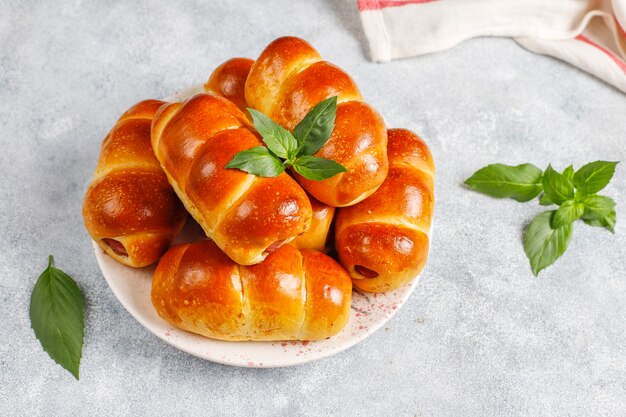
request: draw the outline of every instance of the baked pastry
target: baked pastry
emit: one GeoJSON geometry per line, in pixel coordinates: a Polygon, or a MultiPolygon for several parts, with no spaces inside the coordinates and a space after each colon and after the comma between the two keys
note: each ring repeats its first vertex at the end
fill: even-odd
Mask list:
{"type": "MultiPolygon", "coordinates": [[[[204,86],[205,91],[226,98],[235,104],[247,115],[247,106],[244,89],[246,80],[254,61],[246,58],[232,58],[217,67],[212,73],[208,81],[204,86]]],[[[328,253],[327,240],[332,220],[335,212],[335,208],[320,202],[309,195],[312,207],[312,220],[310,228],[304,233],[290,242],[292,246],[301,249],[310,249],[328,253]]]]}
{"type": "Polygon", "coordinates": [[[94,177],[85,195],[82,212],[85,226],[91,237],[107,254],[120,263],[133,267],[143,267],[156,262],[169,246],[184,224],[186,217],[185,209],[174,192],[153,153],[150,141],[150,127],[154,115],[163,102],[155,100],[146,100],[137,104],[124,113],[103,141],[99,158],[94,177]]]}
{"type": "Polygon", "coordinates": [[[247,115],[246,110],[248,106],[245,100],[245,93],[244,89],[246,80],[254,61],[247,58],[233,58],[218,66],[212,73],[208,81],[204,86],[205,91],[225,98],[232,102],[247,115]]]}
{"type": "Polygon", "coordinates": [[[348,170],[323,181],[309,180],[295,173],[295,177],[306,190],[317,199],[329,205],[339,207],[353,205],[375,192],[387,175],[388,165],[386,153],[387,135],[383,119],[372,107],[365,103],[354,81],[343,70],[322,59],[316,50],[304,40],[293,37],[283,37],[274,41],[265,49],[254,63],[248,75],[245,87],[245,97],[249,106],[262,112],[287,129],[292,130],[315,105],[328,97],[338,96],[338,104],[334,131],[328,141],[314,156],[331,159],[345,166],[348,170]]]}
{"type": "Polygon", "coordinates": [[[329,206],[320,202],[313,197],[309,196],[312,208],[312,219],[310,228],[303,234],[297,237],[290,244],[299,249],[310,249],[326,253],[330,250],[329,233],[334,215],[336,210],[335,207],[329,206]]]}
{"type": "Polygon", "coordinates": [[[423,269],[427,259],[429,248],[429,235],[434,203],[434,166],[431,154],[427,146],[419,136],[405,129],[389,129],[388,134],[388,154],[390,167],[388,176],[377,192],[367,199],[356,205],[338,210],[335,228],[336,247],[340,261],[352,277],[354,286],[365,291],[380,292],[393,290],[410,281],[423,269]]]}
{"type": "Polygon", "coordinates": [[[199,94],[181,103],[172,103],[161,107],[152,124],[152,147],[172,186],[189,212],[213,241],[232,259],[239,264],[248,265],[259,263],[271,252],[307,230],[311,222],[311,205],[306,194],[294,179],[285,173],[269,178],[252,175],[237,169],[225,169],[226,164],[239,152],[262,144],[258,135],[242,112],[229,100],[210,94],[199,94]]]}
{"type": "Polygon", "coordinates": [[[212,241],[206,241],[174,246],[163,256],[156,269],[152,283],[152,302],[158,314],[167,321],[178,328],[216,339],[236,341],[249,340],[314,340],[323,339],[337,334],[347,324],[351,303],[351,281],[345,270],[333,259],[319,252],[304,250],[300,251],[288,245],[282,246],[267,257],[264,262],[251,266],[240,266],[227,257],[212,241]]]}

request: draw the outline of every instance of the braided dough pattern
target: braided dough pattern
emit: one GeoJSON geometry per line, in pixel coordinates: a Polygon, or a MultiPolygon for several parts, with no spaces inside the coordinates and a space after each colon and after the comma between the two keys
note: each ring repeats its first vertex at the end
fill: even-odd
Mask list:
{"type": "Polygon", "coordinates": [[[156,269],[152,284],[152,302],[159,315],[174,326],[212,338],[224,340],[320,340],[337,334],[347,323],[350,312],[352,286],[349,277],[343,268],[331,258],[321,253],[307,250],[298,250],[288,245],[283,246],[268,256],[264,262],[251,266],[239,266],[230,259],[211,241],[202,241],[191,244],[174,246],[164,256],[156,269]]]}
{"type": "Polygon", "coordinates": [[[304,40],[292,37],[283,37],[272,42],[261,54],[252,66],[245,85],[245,97],[248,105],[264,113],[287,129],[292,130],[314,106],[326,98],[338,96],[338,106],[334,131],[328,141],[314,156],[335,160],[346,167],[348,171],[322,181],[309,180],[297,174],[293,175],[306,191],[322,202],[337,207],[353,205],[371,195],[382,183],[387,175],[388,165],[386,153],[387,136],[383,119],[372,107],[365,103],[355,82],[340,68],[322,59],[316,50],[304,40]]]}
{"type": "Polygon", "coordinates": [[[393,290],[410,281],[423,269],[427,259],[429,248],[429,238],[434,202],[434,166],[431,154],[426,144],[419,136],[405,129],[389,129],[388,134],[388,153],[390,165],[389,173],[384,183],[372,196],[355,206],[339,209],[336,220],[336,246],[340,261],[352,276],[354,286],[365,291],[380,292],[393,290]]]}
{"type": "Polygon", "coordinates": [[[176,196],[153,153],[150,142],[150,126],[155,113],[164,102],[154,100],[147,100],[139,103],[124,113],[104,140],[93,180],[86,193],[83,205],[83,215],[85,226],[91,237],[107,254],[120,263],[133,267],[143,267],[156,262],[169,246],[184,224],[186,217],[184,208],[176,196]]]}
{"type": "Polygon", "coordinates": [[[235,169],[225,169],[226,164],[239,152],[262,144],[258,135],[242,112],[229,100],[210,94],[199,94],[181,103],[173,103],[163,106],[156,115],[152,125],[152,147],[174,189],[189,212],[214,242],[232,259],[239,264],[248,265],[259,263],[271,252],[307,230],[311,222],[311,205],[305,192],[286,172],[272,178],[260,177],[235,169]]]}

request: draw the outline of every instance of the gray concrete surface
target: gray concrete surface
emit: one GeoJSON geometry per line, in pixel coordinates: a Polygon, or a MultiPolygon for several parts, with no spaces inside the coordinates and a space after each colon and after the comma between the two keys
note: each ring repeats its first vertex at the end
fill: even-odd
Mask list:
{"type": "Polygon", "coordinates": [[[577,223],[570,248],[559,262],[534,279],[522,249],[523,226],[542,209],[537,205],[491,199],[465,189],[461,182],[475,170],[490,162],[553,164],[559,168],[598,159],[626,160],[626,97],[608,85],[556,60],[531,54],[508,39],[477,39],[443,53],[380,65],[369,62],[354,1],[168,1],[47,2],[0,0],[0,385],[0,416],[138,416],[142,415],[379,416],[626,416],[626,196],[626,165],[622,165],[606,193],[618,201],[617,235],[577,223]],[[437,201],[434,246],[423,279],[410,300],[386,328],[359,345],[332,358],[294,368],[266,370],[232,368],[197,359],[162,342],[137,323],[115,299],[98,270],[80,215],[82,197],[95,165],[100,142],[121,112],[142,98],[159,97],[203,80],[218,63],[232,56],[254,56],[273,38],[289,33],[310,40],[324,56],[347,70],[358,82],[365,96],[394,126],[411,128],[424,136],[431,146],[437,163],[437,201]],[[28,323],[29,294],[50,253],[56,255],[57,265],[75,277],[86,295],[86,336],[80,383],[51,361],[42,350],[28,323]]]}

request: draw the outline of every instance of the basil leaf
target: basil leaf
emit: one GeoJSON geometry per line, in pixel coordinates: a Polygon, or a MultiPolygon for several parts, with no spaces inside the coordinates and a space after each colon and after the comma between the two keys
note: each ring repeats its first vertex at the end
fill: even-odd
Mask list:
{"type": "Polygon", "coordinates": [[[585,208],[583,216],[586,219],[600,219],[605,217],[615,208],[616,204],[611,198],[603,196],[597,195],[593,195],[588,197],[584,201],[584,206],[585,208]]]}
{"type": "Polygon", "coordinates": [[[575,175],[575,171],[574,170],[573,165],[569,165],[562,173],[562,175],[572,181],[573,181],[575,175]]]}
{"type": "Polygon", "coordinates": [[[308,179],[319,181],[330,178],[337,174],[348,171],[343,165],[331,160],[306,155],[298,158],[293,165],[294,170],[299,174],[308,179]]]}
{"type": "Polygon", "coordinates": [[[268,148],[262,146],[258,146],[237,153],[227,165],[225,168],[232,168],[241,170],[257,176],[268,177],[276,177],[284,171],[284,167],[280,160],[270,152],[268,148]]]}
{"type": "Polygon", "coordinates": [[[248,110],[252,117],[254,126],[261,136],[263,141],[272,152],[281,158],[288,159],[293,158],[298,147],[298,144],[294,136],[287,130],[262,113],[249,107],[248,110]]]}
{"type": "Polygon", "coordinates": [[[542,193],[539,202],[540,205],[547,206],[555,204],[555,203],[551,201],[549,197],[544,193],[542,193]]]}
{"type": "MultiPolygon", "coordinates": [[[[541,196],[539,201],[540,205],[548,206],[550,205],[557,204],[551,200],[544,192],[541,196]]],[[[572,165],[570,165],[563,171],[562,175],[572,181],[575,173],[574,174],[574,169],[572,165]]]]}
{"type": "Polygon", "coordinates": [[[616,211],[612,210],[609,214],[602,218],[595,218],[585,219],[583,216],[583,221],[588,225],[595,227],[602,227],[606,228],[613,233],[615,233],[616,215],[616,211]]]}
{"type": "Polygon", "coordinates": [[[543,174],[543,184],[544,192],[548,198],[556,204],[560,205],[567,200],[573,199],[575,194],[573,182],[568,175],[559,174],[549,165],[543,174]]]}
{"type": "Polygon", "coordinates": [[[539,272],[555,262],[566,250],[570,240],[572,232],[572,224],[566,224],[557,228],[551,228],[551,221],[555,211],[546,211],[535,217],[531,223],[524,237],[524,250],[530,262],[533,274],[537,276],[539,272]]]}
{"type": "Polygon", "coordinates": [[[485,194],[498,198],[512,198],[520,202],[528,201],[536,197],[542,191],[542,170],[531,164],[524,164],[516,166],[509,166],[501,164],[491,164],[477,171],[469,178],[464,183],[471,188],[485,194]]]}
{"type": "Polygon", "coordinates": [[[312,155],[318,151],[329,139],[334,128],[337,106],[337,96],[321,101],[311,110],[307,114],[293,130],[293,134],[297,139],[299,146],[298,156],[303,155],[312,155]]]}
{"type": "Polygon", "coordinates": [[[31,326],[36,336],[43,348],[53,360],[71,373],[78,381],[80,363],[84,338],[84,302],[82,293],[74,280],[62,271],[53,267],[53,257],[49,256],[49,265],[39,277],[32,292],[30,302],[30,313],[31,326]]]}
{"type": "Polygon", "coordinates": [[[576,172],[573,180],[574,184],[579,191],[585,195],[589,195],[597,192],[603,189],[609,182],[614,174],[616,166],[618,162],[596,161],[585,165],[576,172]]]}
{"type": "Polygon", "coordinates": [[[563,203],[555,213],[552,219],[552,223],[551,224],[553,228],[557,228],[564,225],[572,223],[583,215],[585,208],[584,204],[580,202],[573,200],[568,200],[563,203]]]}

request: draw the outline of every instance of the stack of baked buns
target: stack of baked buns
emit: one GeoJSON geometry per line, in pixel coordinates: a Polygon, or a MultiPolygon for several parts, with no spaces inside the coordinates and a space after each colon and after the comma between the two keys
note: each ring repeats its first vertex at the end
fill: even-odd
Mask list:
{"type": "Polygon", "coordinates": [[[83,207],[84,223],[91,237],[113,260],[138,269],[158,262],[152,281],[152,302],[159,315],[174,326],[206,337],[225,340],[319,340],[338,334],[349,320],[353,286],[365,292],[392,291],[414,279],[426,264],[433,207],[434,164],[427,146],[419,136],[405,129],[387,129],[381,115],[364,101],[353,79],[338,67],[322,59],[316,50],[301,38],[283,37],[270,43],[256,60],[233,58],[214,70],[202,92],[182,102],[142,101],[124,113],[104,140],[94,178],[86,194],[83,207]],[[347,171],[317,182],[287,170],[275,177],[263,177],[225,167],[238,152],[264,145],[246,109],[254,108],[291,131],[317,103],[336,95],[338,104],[333,134],[315,155],[341,163],[347,171]],[[202,228],[208,239],[172,246],[189,213],[202,228]]]}

